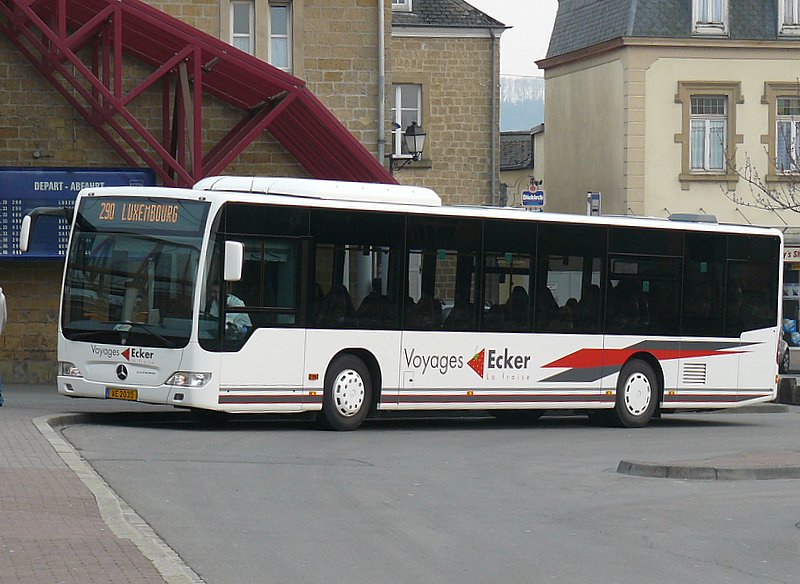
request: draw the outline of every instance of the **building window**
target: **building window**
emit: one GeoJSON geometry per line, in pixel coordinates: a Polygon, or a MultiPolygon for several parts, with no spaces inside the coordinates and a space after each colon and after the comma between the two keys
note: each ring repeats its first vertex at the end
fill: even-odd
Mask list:
{"type": "Polygon", "coordinates": [[[682,131],[675,135],[675,142],[682,144],[682,158],[680,180],[683,189],[688,189],[692,181],[726,181],[730,189],[735,188],[735,184],[738,179],[733,162],[736,151],[736,145],[743,142],[743,136],[736,133],[736,105],[743,102],[740,82],[679,82],[678,92],[674,99],[682,106],[682,131]]]}
{"type": "Polygon", "coordinates": [[[412,11],[412,0],[392,0],[391,7],[392,5],[392,10],[397,11],[401,11],[408,12],[412,11]]]}
{"type": "Polygon", "coordinates": [[[393,97],[392,112],[393,128],[392,132],[393,154],[406,153],[403,137],[405,129],[413,122],[423,126],[422,115],[422,90],[421,85],[413,84],[394,84],[393,89],[393,97]]]}
{"type": "Polygon", "coordinates": [[[271,2],[269,8],[269,30],[270,44],[269,63],[276,67],[286,71],[291,71],[291,6],[287,3],[283,3],[271,2]]]}
{"type": "Polygon", "coordinates": [[[766,182],[779,182],[796,181],[800,170],[800,85],[796,82],[766,82],[765,91],[761,101],[768,106],[768,133],[761,136],[761,142],[768,154],[768,170],[766,176],[766,182]]]}
{"type": "Polygon", "coordinates": [[[725,170],[725,161],[727,113],[726,114],[726,96],[691,96],[690,145],[690,167],[692,172],[710,172],[719,173],[725,170]]]}
{"type": "Polygon", "coordinates": [[[279,0],[267,2],[255,2],[255,0],[222,0],[223,15],[225,3],[229,5],[230,42],[235,47],[259,58],[284,71],[291,72],[292,66],[292,2],[285,0],[279,0]]]}
{"type": "Polygon", "coordinates": [[[800,0],[779,0],[779,30],[781,35],[800,35],[800,0]]]}
{"type": "Polygon", "coordinates": [[[728,31],[727,27],[728,15],[728,0],[693,0],[694,27],[694,33],[702,35],[727,35],[728,31]]]}
{"type": "Polygon", "coordinates": [[[238,49],[247,53],[253,55],[255,50],[254,36],[254,2],[250,1],[232,1],[230,7],[231,44],[238,49]]]}
{"type": "Polygon", "coordinates": [[[776,153],[776,166],[778,172],[787,173],[799,173],[798,163],[800,159],[800,143],[797,136],[800,132],[800,97],[778,97],[777,102],[776,153]]]}

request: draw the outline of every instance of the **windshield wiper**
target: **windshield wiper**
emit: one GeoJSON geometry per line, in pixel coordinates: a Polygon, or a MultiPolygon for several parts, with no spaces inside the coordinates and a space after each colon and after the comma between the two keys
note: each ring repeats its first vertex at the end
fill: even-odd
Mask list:
{"type": "Polygon", "coordinates": [[[87,338],[100,334],[106,334],[112,332],[108,330],[94,330],[90,331],[86,331],[78,333],[71,333],[68,338],[71,340],[79,340],[87,338]]]}
{"type": "Polygon", "coordinates": [[[114,331],[125,333],[131,332],[131,329],[136,328],[160,340],[169,348],[173,348],[177,345],[174,342],[158,333],[149,325],[131,321],[121,321],[121,322],[114,323],[114,331]]]}

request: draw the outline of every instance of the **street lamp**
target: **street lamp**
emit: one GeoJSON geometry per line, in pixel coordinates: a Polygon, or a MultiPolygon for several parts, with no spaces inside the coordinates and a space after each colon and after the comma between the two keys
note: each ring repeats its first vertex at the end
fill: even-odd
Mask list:
{"type": "MultiPolygon", "coordinates": [[[[424,146],[426,135],[423,128],[418,125],[416,121],[412,121],[405,131],[403,137],[406,153],[398,154],[393,153],[389,155],[389,169],[391,174],[407,165],[412,160],[416,161],[420,160],[424,146]]],[[[400,128],[399,124],[394,124],[395,129],[400,128]]]]}

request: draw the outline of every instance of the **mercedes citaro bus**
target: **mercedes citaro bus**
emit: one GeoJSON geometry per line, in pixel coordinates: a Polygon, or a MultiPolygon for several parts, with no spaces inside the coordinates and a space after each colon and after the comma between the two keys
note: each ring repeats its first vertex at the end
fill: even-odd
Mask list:
{"type": "Polygon", "coordinates": [[[593,217],[526,212],[520,209],[444,206],[434,191],[413,187],[287,178],[231,177],[204,178],[191,189],[116,187],[84,189],[72,209],[36,208],[22,221],[21,246],[28,246],[37,215],[58,213],[71,219],[58,326],[58,391],[65,396],[127,400],[233,414],[316,412],[321,423],[338,430],[355,430],[368,415],[390,410],[482,410],[501,416],[536,418],[547,410],[580,410],[599,422],[639,428],[661,413],[735,407],[775,399],[777,387],[782,234],[774,229],[720,224],[706,216],[673,218],[593,217]]]}

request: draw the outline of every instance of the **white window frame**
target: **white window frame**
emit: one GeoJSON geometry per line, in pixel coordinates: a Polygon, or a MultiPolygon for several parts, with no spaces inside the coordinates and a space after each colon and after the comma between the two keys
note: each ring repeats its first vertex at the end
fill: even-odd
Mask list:
{"type": "Polygon", "coordinates": [[[394,84],[392,88],[392,119],[393,123],[392,136],[393,154],[406,154],[404,139],[405,130],[411,121],[416,121],[418,125],[423,126],[422,115],[422,84],[402,83],[404,84],[394,84]],[[412,87],[417,89],[416,96],[416,103],[403,103],[402,98],[402,87],[412,87]],[[408,115],[404,126],[403,122],[403,113],[411,113],[410,118],[415,118],[410,120],[408,115]]]}
{"type": "Polygon", "coordinates": [[[693,0],[693,12],[694,34],[701,35],[728,35],[728,0],[693,0]]]}
{"type": "Polygon", "coordinates": [[[412,12],[412,0],[392,0],[391,5],[392,11],[412,12]]]}
{"type": "Polygon", "coordinates": [[[778,27],[780,35],[795,36],[800,35],[800,0],[778,0],[778,27]]]}
{"type": "Polygon", "coordinates": [[[268,62],[274,66],[290,73],[292,69],[292,23],[293,19],[292,14],[292,3],[284,1],[279,2],[269,2],[269,29],[268,62]],[[278,7],[286,9],[286,34],[278,34],[273,32],[273,28],[272,9],[278,7]],[[286,44],[286,63],[276,63],[274,60],[273,41],[284,41],[286,44]]]}
{"type": "Polygon", "coordinates": [[[720,174],[726,172],[726,156],[729,106],[727,96],[719,95],[692,95],[692,102],[695,98],[702,99],[706,98],[721,99],[725,109],[723,114],[711,113],[692,113],[693,102],[690,106],[690,168],[692,173],[707,173],[720,174]],[[697,159],[694,147],[694,134],[697,129],[702,130],[703,138],[701,161],[697,159]],[[713,153],[722,155],[720,164],[715,164],[713,153]],[[721,140],[719,129],[721,125],[721,140]]]}
{"type": "Polygon", "coordinates": [[[230,5],[230,44],[236,47],[236,39],[246,39],[248,43],[248,49],[239,49],[251,55],[255,55],[255,2],[252,0],[231,0],[230,5]],[[248,25],[249,31],[247,34],[239,33],[235,33],[235,7],[245,5],[248,7],[249,21],[248,25]]]}
{"type": "Polygon", "coordinates": [[[800,97],[794,96],[779,96],[776,100],[776,124],[775,147],[775,163],[776,173],[783,175],[796,175],[800,173],[800,116],[793,114],[781,114],[779,104],[780,100],[787,99],[792,100],[800,106],[800,97]],[[782,136],[786,136],[788,140],[788,149],[786,142],[782,145],[782,136]],[[785,155],[787,159],[782,160],[785,155]]]}

